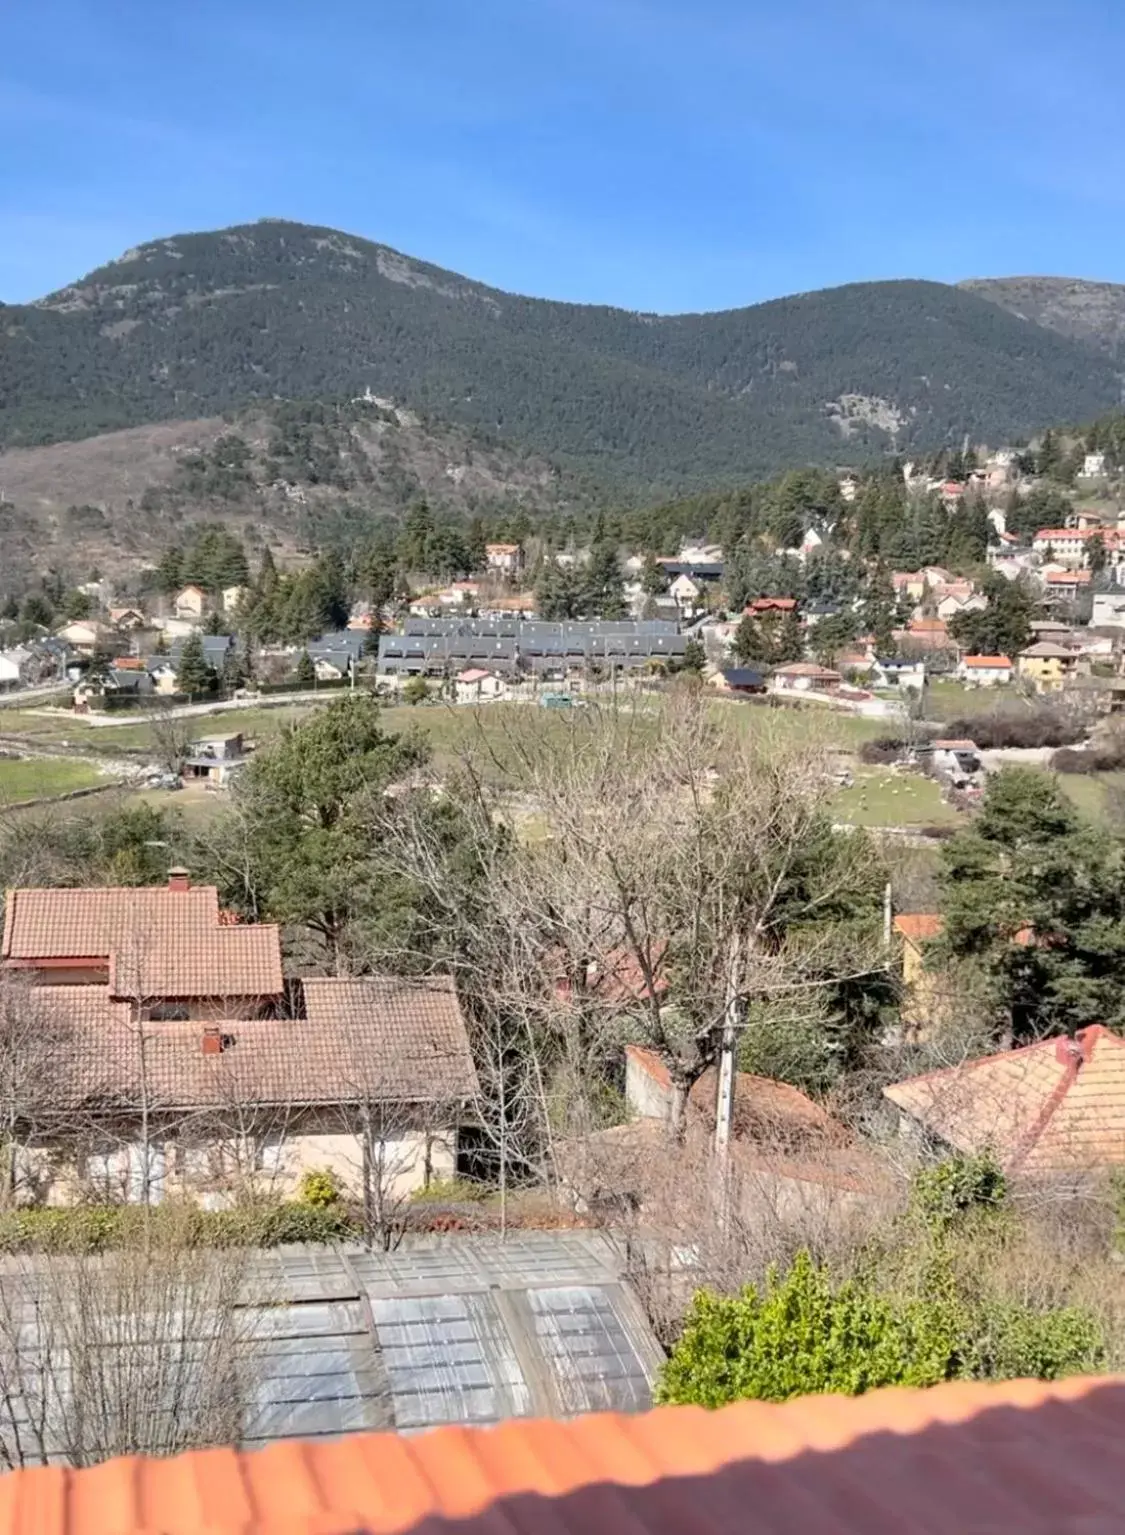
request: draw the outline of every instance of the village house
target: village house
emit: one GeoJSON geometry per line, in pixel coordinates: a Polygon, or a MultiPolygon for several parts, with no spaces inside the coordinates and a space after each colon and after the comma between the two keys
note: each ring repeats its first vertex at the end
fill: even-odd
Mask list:
{"type": "Polygon", "coordinates": [[[438,605],[443,609],[452,609],[471,610],[475,605],[480,595],[481,587],[480,582],[469,580],[456,580],[437,594],[438,605]]]}
{"type": "Polygon", "coordinates": [[[507,684],[501,672],[495,672],[485,667],[469,667],[458,673],[455,678],[456,699],[458,703],[475,703],[498,699],[504,697],[507,691],[507,684]]]}
{"type": "Polygon", "coordinates": [[[963,656],[958,662],[955,674],[958,680],[971,687],[988,687],[1007,684],[1012,680],[1013,664],[1007,655],[987,655],[985,656],[963,656]]]}
{"type": "Polygon", "coordinates": [[[1091,582],[1091,571],[1082,569],[1067,569],[1048,568],[1043,573],[1043,582],[1045,597],[1052,601],[1072,601],[1082,592],[1090,588],[1091,582]]]}
{"type": "Polygon", "coordinates": [[[777,693],[814,691],[824,693],[833,693],[839,690],[843,680],[839,671],[810,662],[798,661],[777,667],[771,676],[770,688],[777,693]]]}
{"type": "Polygon", "coordinates": [[[987,598],[974,590],[971,583],[964,583],[965,590],[950,589],[938,599],[936,606],[936,618],[947,623],[960,614],[970,612],[984,610],[987,606],[987,598]]]}
{"type": "Polygon", "coordinates": [[[110,626],[97,619],[72,621],[56,631],[56,636],[77,653],[84,656],[91,656],[100,645],[107,644],[113,639],[114,631],[110,626]]]}
{"type": "Polygon", "coordinates": [[[148,621],[142,606],[131,605],[111,607],[108,611],[111,623],[118,629],[130,631],[144,628],[148,621]]]}
{"type": "Polygon", "coordinates": [[[763,673],[756,669],[745,667],[724,667],[717,670],[711,680],[713,685],[725,692],[747,695],[759,695],[767,692],[767,682],[763,673]]]}
{"type": "Polygon", "coordinates": [[[178,618],[188,620],[201,620],[207,610],[208,600],[206,591],[198,585],[188,583],[173,596],[173,613],[178,618]]]}
{"type": "Polygon", "coordinates": [[[949,649],[951,645],[947,624],[942,619],[922,617],[910,620],[905,630],[894,630],[896,641],[904,653],[925,653],[949,649]]]}
{"type": "Polygon", "coordinates": [[[1094,593],[1092,598],[1091,627],[1125,627],[1125,591],[1119,591],[1094,593]]]}
{"type": "Polygon", "coordinates": [[[1079,670],[1088,670],[1088,663],[1082,663],[1076,651],[1048,640],[1042,640],[1024,650],[1017,658],[1017,666],[1019,675],[1033,684],[1038,691],[1051,691],[1061,687],[1065,680],[1079,670]]]}
{"type": "Polygon", "coordinates": [[[1106,454],[1102,452],[1090,452],[1085,455],[1080,473],[1080,477],[1088,479],[1099,479],[1104,477],[1106,473],[1106,454]]]}
{"type": "Polygon", "coordinates": [[[924,1038],[926,1032],[942,1021],[949,1000],[944,991],[939,974],[927,968],[927,946],[941,935],[944,924],[940,915],[933,913],[904,913],[894,917],[893,927],[902,944],[902,966],[901,975],[903,987],[902,1020],[908,1031],[916,1039],[924,1038]]]}
{"type": "Polygon", "coordinates": [[[15,647],[0,651],[0,691],[8,691],[22,686],[27,680],[34,658],[34,653],[26,647],[15,647]]]}
{"type": "MultiPolygon", "coordinates": [[[[903,691],[910,690],[920,693],[926,684],[926,668],[924,659],[916,658],[888,657],[874,659],[870,664],[871,680],[877,686],[898,688],[903,691]]],[[[855,658],[839,657],[841,666],[846,660],[855,668],[855,658]]]]}
{"type": "Polygon", "coordinates": [[[509,580],[515,580],[523,569],[524,557],[522,546],[518,543],[490,543],[485,546],[486,565],[488,570],[509,580]]]}
{"type": "Polygon", "coordinates": [[[239,732],[220,736],[205,737],[190,743],[182,763],[181,772],[185,781],[201,781],[217,788],[227,788],[249,760],[245,751],[243,737],[239,732]]]}
{"type": "Polygon", "coordinates": [[[744,615],[756,618],[767,615],[778,615],[785,616],[797,613],[798,601],[793,597],[763,596],[754,599],[747,604],[744,610],[744,615]]]}
{"type": "Polygon", "coordinates": [[[222,612],[227,615],[231,615],[237,612],[248,592],[249,588],[243,584],[236,584],[224,588],[220,594],[222,612]]]}
{"type": "Polygon", "coordinates": [[[900,1111],[900,1132],[908,1139],[943,1154],[993,1152],[1008,1176],[1082,1175],[1125,1164],[1125,1041],[1098,1024],[1078,1031],[1075,1038],[1057,1037],[1020,1049],[1006,1051],[885,1087],[884,1096],[900,1111]]]}
{"type": "Polygon", "coordinates": [[[21,1125],[18,1191],[20,1198],[61,1204],[91,1196],[156,1202],[177,1193],[221,1204],[267,1182],[271,1193],[293,1198],[307,1170],[328,1170],[354,1196],[360,1189],[374,1122],[382,1166],[397,1198],[456,1168],[458,1128],[478,1090],[463,1018],[451,977],[284,980],[278,928],[242,924],[220,908],[215,887],[193,887],[185,870],[173,870],[162,888],[18,889],[8,891],[1,954],[4,970],[30,984],[25,1005],[36,1015],[36,1048],[49,1052],[55,1111],[49,1124],[21,1125]]]}

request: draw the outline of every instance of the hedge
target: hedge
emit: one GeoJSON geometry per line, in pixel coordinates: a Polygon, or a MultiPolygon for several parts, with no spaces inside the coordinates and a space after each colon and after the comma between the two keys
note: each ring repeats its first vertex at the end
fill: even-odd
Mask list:
{"type": "Polygon", "coordinates": [[[291,1243],[322,1243],[362,1237],[362,1224],[343,1204],[315,1207],[298,1203],[261,1202],[219,1211],[207,1211],[182,1203],[147,1208],[136,1205],[88,1205],[60,1208],[30,1208],[0,1212],[0,1253],[39,1252],[93,1253],[133,1244],[143,1232],[159,1237],[161,1230],[184,1245],[203,1247],[268,1247],[291,1243]]]}

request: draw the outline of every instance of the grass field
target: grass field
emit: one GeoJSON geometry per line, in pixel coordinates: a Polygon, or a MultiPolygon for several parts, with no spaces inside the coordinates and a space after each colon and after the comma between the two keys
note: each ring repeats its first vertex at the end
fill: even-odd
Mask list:
{"type": "Polygon", "coordinates": [[[938,784],[933,780],[917,774],[901,774],[875,769],[857,776],[851,788],[840,790],[833,800],[834,813],[839,822],[868,827],[955,825],[964,823],[965,817],[942,800],[938,784]]]}
{"type": "Polygon", "coordinates": [[[928,717],[941,721],[973,716],[1002,709],[1007,712],[1021,713],[1034,709],[1038,705],[1010,687],[984,688],[967,688],[952,680],[939,680],[931,683],[927,691],[926,710],[928,717]]]}
{"type": "Polygon", "coordinates": [[[111,781],[99,774],[96,768],[85,762],[70,761],[63,759],[16,759],[0,758],[0,806],[97,786],[111,781]]]}

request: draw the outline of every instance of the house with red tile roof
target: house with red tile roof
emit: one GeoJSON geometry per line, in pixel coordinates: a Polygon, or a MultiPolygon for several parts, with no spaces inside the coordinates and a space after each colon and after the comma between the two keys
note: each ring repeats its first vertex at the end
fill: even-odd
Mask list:
{"type": "Polygon", "coordinates": [[[259,1191],[294,1194],[305,1171],[328,1169],[358,1198],[375,1165],[385,1192],[399,1198],[429,1179],[455,1172],[459,1126],[479,1090],[460,1004],[451,977],[408,980],[381,977],[285,981],[277,926],[239,923],[220,908],[215,887],[192,887],[185,870],[173,870],[166,888],[15,889],[7,892],[0,962],[14,983],[28,986],[22,1005],[36,1021],[44,1070],[51,1077],[50,1115],[28,1109],[20,1137],[19,1196],[59,1203],[81,1198],[158,1199],[172,1192],[221,1200],[259,1191]]]}
{"type": "Polygon", "coordinates": [[[1125,1165],[1125,1041],[1097,1024],[1077,1032],[1076,1038],[1055,1037],[1024,1048],[998,1053],[885,1087],[885,1096],[899,1111],[904,1129],[938,1147],[968,1153],[991,1150],[1007,1173],[1034,1176],[1083,1173],[1125,1165]]]}
{"type": "Polygon", "coordinates": [[[958,663],[956,673],[958,679],[968,686],[980,686],[987,687],[1011,683],[1013,672],[1012,658],[1002,655],[963,656],[958,663]]]}
{"type": "Polygon", "coordinates": [[[372,1433],[274,1444],[264,1449],[208,1448],[165,1458],[120,1458],[82,1469],[32,1467],[0,1476],[0,1535],[328,1535],[498,1535],[641,1535],[803,1532],[807,1535],[938,1535],[987,1530],[990,1535],[1054,1535],[1116,1531],[1125,1521],[1125,1473],[1118,1447],[1125,1427],[1125,1385],[1116,1378],[1077,1377],[1060,1381],[952,1382],[927,1389],[885,1388],[858,1397],[804,1396],[779,1404],[746,1401],[721,1408],[667,1407],[636,1415],[593,1413],[563,1420],[513,1419],[493,1427],[448,1427],[421,1434],[372,1433]]]}

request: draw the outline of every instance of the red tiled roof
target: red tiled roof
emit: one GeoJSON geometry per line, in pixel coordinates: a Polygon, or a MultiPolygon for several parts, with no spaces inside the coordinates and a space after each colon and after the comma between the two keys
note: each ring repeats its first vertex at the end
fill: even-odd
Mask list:
{"type": "Polygon", "coordinates": [[[492,1428],[445,1428],[414,1436],[364,1433],[335,1441],[279,1443],[262,1450],[204,1449],[168,1459],[121,1458],[88,1469],[34,1468],[0,1477],[0,1535],[420,1535],[423,1530],[454,1535],[644,1535],[797,1532],[807,1535],[980,1531],[1001,1535],[1054,1535],[1118,1531],[1125,1517],[1125,1470],[1118,1450],[1125,1425],[1125,1385],[1114,1379],[1075,1378],[1059,1382],[951,1383],[927,1390],[884,1389],[859,1397],[804,1397],[779,1405],[746,1401],[712,1412],[699,1408],[665,1408],[630,1417],[594,1414],[562,1422],[511,1420],[492,1428]]]}
{"type": "Polygon", "coordinates": [[[907,633],[922,633],[943,634],[947,632],[948,627],[944,620],[936,618],[920,618],[909,623],[907,627],[907,633]]]}
{"type": "Polygon", "coordinates": [[[913,943],[925,942],[939,936],[943,930],[944,920],[940,914],[932,913],[903,913],[894,918],[894,928],[901,936],[913,943]]]}
{"type": "MultiPolygon", "coordinates": [[[[787,1139],[814,1140],[839,1144],[849,1138],[843,1126],[805,1094],[789,1084],[745,1072],[737,1072],[735,1083],[734,1135],[744,1139],[771,1138],[780,1135],[787,1139]]],[[[692,1086],[688,1099],[690,1107],[709,1128],[714,1125],[718,1073],[710,1067],[692,1086]]],[[[660,1087],[670,1091],[672,1084],[667,1065],[656,1052],[640,1046],[626,1046],[627,1057],[637,1065],[660,1087]]]]}
{"type": "Polygon", "coordinates": [[[747,614],[752,614],[771,611],[788,612],[795,610],[797,606],[797,600],[789,597],[760,597],[750,602],[744,610],[747,614]]]}
{"type": "Polygon", "coordinates": [[[110,990],[113,996],[127,998],[276,997],[284,990],[279,930],[275,925],[234,926],[221,924],[217,915],[215,929],[191,933],[171,941],[149,942],[141,932],[136,938],[125,934],[111,954],[109,973],[110,990]]]}
{"type": "Polygon", "coordinates": [[[1074,571],[1046,571],[1045,576],[1046,584],[1054,585],[1087,584],[1091,581],[1091,572],[1087,570],[1076,570],[1074,571]]]}
{"type": "Polygon", "coordinates": [[[220,914],[215,886],[177,888],[14,889],[7,893],[2,959],[25,964],[66,960],[91,960],[107,965],[112,995],[133,998],[153,998],[277,996],[284,989],[279,932],[274,925],[231,926],[220,914]]]}
{"type": "Polygon", "coordinates": [[[1005,655],[993,655],[991,656],[965,656],[962,663],[966,668],[1011,668],[1012,664],[1011,659],[1005,655]]]}
{"type": "Polygon", "coordinates": [[[156,946],[205,933],[218,926],[218,897],[215,887],[200,886],[187,889],[96,887],[85,889],[16,888],[7,891],[3,941],[0,953],[4,959],[30,959],[100,957],[107,961],[112,950],[125,939],[156,946]]]}
{"type": "Polygon", "coordinates": [[[1035,533],[1033,542],[1044,540],[1051,541],[1065,539],[1084,539],[1092,537],[1101,530],[1091,529],[1061,529],[1056,528],[1052,529],[1042,529],[1035,533]]]}
{"type": "Polygon", "coordinates": [[[1099,1025],[1079,1031],[1076,1040],[1053,1038],[1019,1050],[1000,1053],[889,1086],[883,1091],[890,1100],[954,1148],[971,1153],[991,1148],[1006,1169],[1030,1173],[1058,1172],[1125,1164],[1125,1042],[1099,1025]]]}
{"type": "Polygon", "coordinates": [[[380,978],[305,981],[307,1018],[224,1020],[217,1024],[226,1042],[221,1053],[203,1054],[204,1021],[138,1023],[132,1004],[114,1000],[104,986],[43,987],[35,993],[37,1005],[59,1024],[58,1088],[60,1104],[134,1106],[143,1086],[151,1104],[181,1108],[254,1101],[266,1104],[328,1104],[378,1100],[413,1103],[467,1101],[479,1090],[464,1022],[451,978],[408,980],[380,978]]]}

